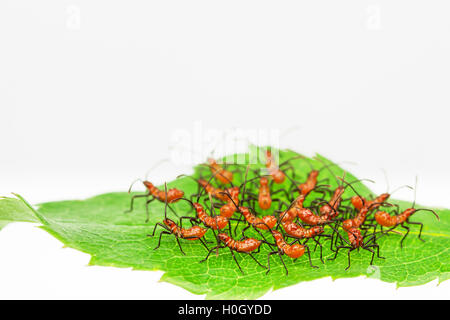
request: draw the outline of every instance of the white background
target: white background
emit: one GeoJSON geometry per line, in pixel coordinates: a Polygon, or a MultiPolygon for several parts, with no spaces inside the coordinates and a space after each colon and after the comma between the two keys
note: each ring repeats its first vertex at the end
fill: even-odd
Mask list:
{"type": "MultiPolygon", "coordinates": [[[[156,161],[168,157],[171,138],[176,130],[194,131],[195,121],[207,129],[239,128],[293,130],[282,139],[281,145],[309,155],[319,152],[335,161],[351,160],[358,164],[346,167],[359,176],[377,180],[374,191],[385,191],[386,185],[381,168],[387,171],[391,188],[404,184],[413,184],[416,174],[420,177],[416,201],[426,205],[449,207],[450,153],[448,149],[450,92],[450,6],[448,1],[367,1],[119,1],[1,0],[0,8],[0,194],[20,193],[32,203],[83,198],[105,192],[126,190],[132,180],[143,175],[156,161]]],[[[173,285],[158,282],[162,272],[143,272],[101,267],[86,267],[89,256],[71,249],[61,249],[62,244],[43,231],[28,224],[16,223],[0,231],[0,298],[201,298],[173,285]]],[[[436,281],[420,287],[396,289],[394,284],[361,278],[332,281],[328,278],[297,285],[267,294],[264,298],[280,299],[331,298],[449,298],[450,286],[448,281],[436,287],[436,281]]],[[[189,169],[167,164],[152,172],[153,181],[164,182],[189,169]]],[[[412,200],[412,193],[404,189],[396,197],[412,200]]]]}

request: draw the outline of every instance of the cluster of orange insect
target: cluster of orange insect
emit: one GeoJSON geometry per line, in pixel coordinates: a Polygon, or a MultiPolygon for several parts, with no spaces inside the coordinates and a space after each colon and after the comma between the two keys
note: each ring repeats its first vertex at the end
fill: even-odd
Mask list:
{"type": "Polygon", "coordinates": [[[335,254],[327,260],[334,260],[342,249],[348,249],[348,265],[346,270],[351,267],[350,253],[356,249],[365,249],[372,253],[370,264],[374,262],[375,250],[378,258],[382,258],[377,240],[382,236],[394,231],[397,226],[406,230],[400,242],[401,247],[412,225],[420,225],[419,237],[423,242],[421,235],[423,226],[421,222],[410,221],[410,217],[419,210],[431,211],[439,219],[436,213],[429,209],[417,209],[413,207],[400,212],[398,206],[388,203],[390,193],[384,193],[370,200],[359,195],[352,185],[363,180],[347,182],[344,177],[336,177],[330,168],[333,164],[325,164],[318,170],[314,169],[308,159],[302,156],[295,156],[278,165],[270,150],[265,150],[265,170],[252,170],[254,177],[248,179],[250,166],[235,165],[235,170],[231,170],[212,159],[208,159],[210,177],[192,178],[198,186],[198,191],[187,199],[183,191],[175,188],[161,190],[148,181],[143,181],[148,193],[133,195],[129,212],[133,209],[133,203],[136,198],[146,197],[147,221],[149,220],[148,206],[154,199],[165,203],[165,219],[154,226],[153,232],[150,236],[154,236],[158,227],[162,228],[156,250],[161,246],[161,239],[164,234],[174,236],[182,253],[185,254],[180,243],[180,239],[200,242],[207,251],[207,256],[199,262],[205,262],[215,250],[218,255],[220,249],[228,249],[241,272],[243,271],[236,258],[235,252],[248,255],[260,266],[270,272],[270,257],[278,254],[287,275],[288,270],[282,256],[288,256],[295,261],[306,253],[311,267],[317,268],[312,262],[310,249],[307,243],[311,240],[315,243],[314,251],[320,248],[320,259],[323,264],[322,242],[329,241],[330,249],[335,254]],[[300,182],[295,180],[295,169],[291,161],[297,158],[303,158],[312,167],[305,181],[300,182]],[[187,201],[195,211],[195,217],[186,212],[181,216],[169,205],[180,200],[187,201]],[[328,178],[319,181],[320,172],[326,168],[338,182],[337,188],[333,189],[327,184],[328,178]],[[266,245],[269,249],[267,256],[267,265],[262,264],[254,255],[260,252],[261,245],[266,245]],[[213,232],[216,245],[210,248],[205,236],[209,229],[213,232]],[[348,186],[355,194],[347,200],[342,198],[348,186]],[[242,182],[239,186],[233,184],[237,172],[242,182]],[[253,238],[245,235],[248,229],[255,230],[253,238]],[[241,237],[235,240],[240,222],[245,222],[239,230],[241,237]],[[168,219],[168,207],[177,218],[168,219]],[[190,223],[190,227],[182,227],[185,220],[190,223]],[[261,214],[261,209],[265,212],[272,209],[271,214],[261,214]],[[391,213],[387,212],[385,208],[392,208],[391,213]],[[318,195],[312,200],[312,194],[318,195]],[[305,205],[307,199],[309,204],[305,205]]]}

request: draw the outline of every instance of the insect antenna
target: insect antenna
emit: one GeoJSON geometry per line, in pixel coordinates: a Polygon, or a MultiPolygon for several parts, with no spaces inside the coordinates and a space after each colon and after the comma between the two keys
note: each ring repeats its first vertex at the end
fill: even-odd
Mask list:
{"type": "Polygon", "coordinates": [[[407,185],[403,185],[399,187],[398,187],[391,192],[390,195],[394,194],[394,193],[403,188],[408,188],[412,190],[413,188],[411,186],[407,185]]]}
{"type": "MultiPolygon", "coordinates": [[[[328,169],[326,170],[329,171],[332,176],[336,181],[338,185],[339,186],[341,182],[340,181],[336,176],[332,170],[329,168],[332,167],[334,165],[338,165],[333,163],[331,164],[326,164],[323,160],[318,157],[314,157],[314,159],[320,162],[324,165],[322,168],[318,170],[319,172],[324,169],[328,169]]],[[[344,172],[344,177],[345,175],[345,170],[344,172]]]]}
{"type": "MultiPolygon", "coordinates": [[[[414,208],[416,204],[416,197],[418,181],[418,177],[417,174],[415,178],[414,195],[414,199],[413,203],[412,208],[414,208]]],[[[435,215],[438,220],[439,221],[440,221],[440,217],[438,215],[434,210],[426,208],[419,208],[421,209],[417,209],[416,212],[419,211],[427,211],[431,212],[435,215]]]]}
{"type": "Polygon", "coordinates": [[[267,174],[263,174],[265,175],[260,175],[256,177],[252,178],[248,180],[247,180],[239,186],[239,189],[243,189],[241,188],[246,185],[246,183],[259,179],[263,177],[268,177],[271,175],[267,174]]]}
{"type": "Polygon", "coordinates": [[[296,181],[288,175],[285,173],[285,175],[291,182],[293,184],[296,186],[300,185],[299,184],[299,183],[300,182],[296,181]]]}
{"type": "Polygon", "coordinates": [[[168,195],[167,189],[167,185],[166,181],[164,185],[165,189],[165,210],[164,208],[165,219],[167,219],[167,211],[168,203],[168,199],[166,198],[168,198],[167,194],[168,195]]]}
{"type": "Polygon", "coordinates": [[[279,163],[278,167],[281,167],[293,160],[297,159],[301,159],[305,160],[311,169],[311,170],[315,170],[312,164],[309,159],[309,158],[305,157],[307,156],[300,155],[289,158],[280,164],[279,163]]]}
{"type": "Polygon", "coordinates": [[[416,175],[415,179],[414,194],[414,199],[412,207],[413,208],[415,207],[416,201],[417,186],[418,182],[418,176],[416,175]]]}
{"type": "Polygon", "coordinates": [[[159,161],[155,164],[146,172],[145,176],[145,180],[148,180],[148,177],[151,171],[152,171],[162,164],[162,163],[167,162],[170,160],[166,158],[164,159],[163,159],[159,161]]]}
{"type": "Polygon", "coordinates": [[[245,199],[245,192],[246,186],[248,175],[248,173],[250,165],[247,165],[246,172],[245,171],[245,176],[243,186],[243,190],[242,201],[246,200],[245,199]]]}
{"type": "Polygon", "coordinates": [[[215,173],[209,178],[207,182],[203,187],[203,188],[199,194],[196,201],[197,203],[199,202],[200,198],[204,191],[206,191],[206,187],[209,185],[210,185],[211,180],[217,175],[217,172],[215,173]]]}
{"type": "Polygon", "coordinates": [[[134,184],[139,181],[142,182],[143,182],[143,180],[139,178],[135,180],[131,183],[131,184],[128,190],[128,193],[130,193],[134,184]]]}
{"type": "Polygon", "coordinates": [[[356,194],[360,199],[362,201],[363,205],[365,205],[365,201],[364,199],[356,190],[352,185],[354,183],[364,181],[373,182],[375,182],[369,179],[360,179],[353,181],[350,183],[339,177],[338,177],[342,182],[346,184],[346,187],[350,187],[356,194]]]}
{"type": "Polygon", "coordinates": [[[441,220],[440,219],[438,215],[434,210],[426,208],[421,208],[416,210],[415,211],[415,212],[420,211],[427,211],[431,212],[436,216],[437,220],[441,220]]]}
{"type": "MultiPolygon", "coordinates": [[[[403,185],[399,187],[398,187],[393,191],[389,193],[389,189],[390,189],[388,177],[387,173],[385,169],[382,169],[385,178],[387,189],[386,193],[391,195],[389,196],[391,196],[396,192],[401,189],[406,187],[410,189],[414,189],[411,186],[407,185],[403,185]]],[[[417,176],[416,178],[416,184],[417,182],[417,176]]]]}
{"type": "Polygon", "coordinates": [[[387,235],[390,232],[400,235],[404,235],[401,232],[394,230],[397,226],[395,226],[385,231],[384,230],[378,231],[375,232],[369,235],[366,236],[370,238],[366,241],[363,242],[366,244],[370,243],[373,239],[377,240],[383,236],[387,235]],[[377,234],[381,234],[381,236],[377,237],[376,236],[377,234]]]}
{"type": "Polygon", "coordinates": [[[194,208],[194,204],[193,201],[192,201],[189,199],[182,197],[183,198],[179,198],[179,200],[183,200],[189,202],[194,208]]]}
{"type": "MultiPolygon", "coordinates": [[[[159,161],[155,164],[146,172],[144,180],[148,180],[148,176],[150,173],[150,172],[163,163],[168,161],[170,160],[166,158],[159,161]]],[[[128,190],[128,193],[130,193],[132,188],[135,183],[139,181],[143,182],[144,181],[140,178],[134,180],[130,186],[128,190]]]]}
{"type": "Polygon", "coordinates": [[[176,179],[178,179],[182,177],[185,177],[191,179],[197,183],[199,183],[199,181],[195,178],[186,174],[181,174],[177,176],[176,179]]]}
{"type": "MultiPolygon", "coordinates": [[[[324,161],[321,159],[317,157],[314,158],[324,164],[324,168],[323,166],[319,171],[319,173],[322,169],[326,168],[334,178],[336,181],[339,189],[341,186],[342,188],[343,182],[341,181],[345,180],[346,171],[343,172],[342,180],[338,179],[338,178],[330,168],[330,165],[326,165],[324,161]]],[[[334,206],[338,200],[339,199],[335,199],[333,202],[333,204],[331,205],[327,202],[328,205],[336,212],[336,211],[334,208],[334,206]]],[[[344,190],[345,192],[345,189],[344,190]]]]}

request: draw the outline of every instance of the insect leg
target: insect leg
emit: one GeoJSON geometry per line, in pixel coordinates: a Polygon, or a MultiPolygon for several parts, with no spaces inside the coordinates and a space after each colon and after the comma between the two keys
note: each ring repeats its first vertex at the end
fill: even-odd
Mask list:
{"type": "Polygon", "coordinates": [[[202,238],[198,238],[198,239],[206,249],[209,253],[209,249],[206,244],[203,240],[202,238]]]}
{"type": "Polygon", "coordinates": [[[263,265],[253,256],[251,252],[247,254],[253,259],[253,260],[257,262],[258,265],[265,269],[267,269],[267,267],[263,265]]]}
{"type": "Polygon", "coordinates": [[[408,221],[409,225],[410,224],[420,225],[420,229],[418,237],[419,239],[420,240],[424,242],[425,240],[422,239],[421,236],[423,228],[423,224],[419,222],[412,222],[408,221]]]}
{"type": "Polygon", "coordinates": [[[160,234],[158,244],[154,249],[155,250],[159,248],[160,247],[161,239],[163,234],[168,234],[170,235],[171,233],[167,231],[162,231],[160,234]]]}
{"type": "Polygon", "coordinates": [[[403,242],[405,238],[406,238],[410,231],[410,228],[409,227],[404,225],[404,224],[403,222],[400,226],[408,231],[406,233],[403,237],[400,242],[401,249],[402,247],[403,249],[403,242]]]}
{"type": "Polygon", "coordinates": [[[380,254],[380,249],[378,244],[374,244],[373,246],[375,246],[377,250],[377,257],[381,259],[385,259],[385,257],[381,257],[380,254]]]}
{"type": "Polygon", "coordinates": [[[313,265],[312,262],[311,255],[309,247],[310,246],[304,245],[306,247],[309,260],[310,266],[313,268],[318,268],[318,267],[313,265]]]}
{"type": "Polygon", "coordinates": [[[129,209],[125,211],[124,212],[124,213],[128,213],[133,211],[134,201],[137,198],[145,197],[149,197],[149,193],[145,193],[147,194],[141,194],[132,196],[131,199],[130,205],[130,209],[129,209]]]}
{"type": "Polygon", "coordinates": [[[289,167],[288,165],[285,170],[284,168],[283,171],[285,173],[289,170],[291,170],[293,180],[294,179],[296,179],[296,175],[294,167],[293,168],[292,164],[289,163],[289,167]]]}
{"type": "Polygon", "coordinates": [[[171,213],[175,213],[174,214],[178,219],[179,216],[178,215],[171,206],[168,206],[168,208],[173,212],[171,213]]]}
{"type": "Polygon", "coordinates": [[[349,248],[348,255],[348,265],[346,269],[344,270],[348,270],[349,269],[351,265],[351,261],[350,257],[351,253],[354,249],[355,248],[351,248],[350,250],[349,248]]]}
{"type": "Polygon", "coordinates": [[[207,255],[203,260],[199,261],[201,263],[207,260],[212,252],[217,249],[222,248],[224,248],[224,246],[218,246],[214,247],[208,250],[208,254],[207,255]]]}
{"type": "MultiPolygon", "coordinates": [[[[242,233],[242,238],[240,240],[244,239],[245,237],[245,231],[249,229],[251,225],[250,224],[248,225],[243,229],[241,233],[242,233]]],[[[236,230],[235,231],[236,233],[236,230]]]]}
{"type": "Polygon", "coordinates": [[[316,245],[314,251],[316,250],[317,246],[318,245],[320,249],[320,259],[323,264],[324,264],[323,257],[323,250],[322,246],[318,240],[314,237],[312,238],[315,243],[316,241],[316,245]]]}
{"type": "Polygon", "coordinates": [[[152,233],[151,235],[149,234],[146,236],[153,237],[158,226],[162,227],[163,228],[168,231],[169,231],[167,227],[164,225],[160,223],[156,223],[152,233]]]}
{"type": "Polygon", "coordinates": [[[231,253],[234,260],[238,266],[242,274],[244,274],[243,269],[242,271],[241,267],[238,262],[234,254],[232,249],[230,248],[229,248],[231,253]]]}
{"type": "Polygon", "coordinates": [[[377,252],[377,258],[384,259],[385,259],[385,257],[381,257],[380,254],[379,245],[377,244],[371,244],[373,245],[369,245],[363,248],[366,248],[371,247],[376,248],[377,252]]]}
{"type": "Polygon", "coordinates": [[[145,223],[148,223],[149,219],[149,208],[148,210],[149,203],[150,203],[155,199],[153,196],[153,198],[146,201],[146,218],[145,223]]]}
{"type": "Polygon", "coordinates": [[[242,216],[242,214],[241,214],[238,219],[238,221],[235,226],[234,231],[234,235],[236,235],[237,229],[239,224],[240,224],[242,216]]]}
{"type": "Polygon", "coordinates": [[[367,247],[364,247],[364,249],[372,253],[370,265],[373,265],[374,255],[375,257],[375,253],[369,246],[365,246],[367,247]]]}
{"type": "Polygon", "coordinates": [[[288,276],[288,271],[287,266],[286,266],[284,261],[282,257],[282,255],[279,251],[278,254],[278,255],[286,271],[286,276],[288,276]]]}
{"type": "Polygon", "coordinates": [[[279,189],[279,190],[272,192],[271,196],[272,194],[272,196],[276,194],[281,192],[284,193],[284,194],[287,200],[288,199],[290,202],[291,200],[291,195],[284,189],[279,189]]]}
{"type": "Polygon", "coordinates": [[[278,251],[272,251],[274,252],[270,252],[268,255],[268,269],[266,273],[266,276],[270,271],[270,259],[271,255],[279,253],[278,251]]]}
{"type": "Polygon", "coordinates": [[[186,255],[181,246],[179,239],[180,238],[176,236],[176,240],[180,249],[180,250],[184,256],[185,255],[186,255]]]}
{"type": "Polygon", "coordinates": [[[278,202],[278,210],[282,210],[280,209],[284,206],[283,205],[287,207],[289,207],[289,204],[288,204],[280,199],[272,199],[272,202],[278,202]]]}
{"type": "Polygon", "coordinates": [[[189,220],[192,226],[194,226],[194,222],[198,224],[200,223],[196,218],[185,216],[179,217],[180,218],[179,222],[180,220],[180,227],[182,227],[182,221],[185,220],[189,220]]]}

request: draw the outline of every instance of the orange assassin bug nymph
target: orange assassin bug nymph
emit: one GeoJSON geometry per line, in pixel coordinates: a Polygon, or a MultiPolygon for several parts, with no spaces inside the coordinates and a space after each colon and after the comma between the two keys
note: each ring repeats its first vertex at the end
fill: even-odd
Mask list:
{"type": "MultiPolygon", "coordinates": [[[[175,236],[177,242],[181,252],[185,255],[185,253],[182,248],[179,239],[194,240],[199,240],[206,249],[209,250],[206,244],[202,239],[207,231],[208,230],[198,226],[193,226],[189,228],[184,228],[178,225],[172,220],[167,218],[167,208],[168,204],[166,196],[165,205],[165,218],[162,225],[161,223],[156,223],[152,234],[147,236],[154,237],[155,233],[158,226],[159,226],[166,230],[160,233],[158,244],[154,249],[155,250],[159,248],[161,243],[161,239],[163,234],[171,234],[175,236]]],[[[165,189],[167,193],[167,186],[165,183],[165,189]]]]}

